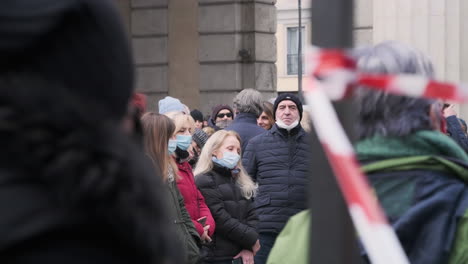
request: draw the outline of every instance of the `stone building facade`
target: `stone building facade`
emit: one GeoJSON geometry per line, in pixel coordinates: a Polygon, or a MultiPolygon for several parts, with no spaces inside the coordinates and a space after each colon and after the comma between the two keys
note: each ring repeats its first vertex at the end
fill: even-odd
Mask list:
{"type": "MultiPolygon", "coordinates": [[[[148,94],[150,109],[157,110],[157,101],[167,95],[178,97],[191,108],[198,108],[209,114],[211,106],[221,103],[232,103],[232,99],[237,92],[244,88],[254,88],[260,90],[268,98],[274,96],[277,90],[284,91],[297,91],[297,78],[284,75],[284,41],[282,36],[278,36],[282,29],[285,13],[292,14],[296,0],[117,0],[133,43],[137,76],[137,91],[148,94]]],[[[468,1],[462,0],[355,0],[355,44],[359,45],[376,43],[386,40],[398,40],[414,46],[429,55],[434,62],[438,79],[468,83],[468,1]]],[[[310,0],[302,0],[303,6],[306,10],[304,24],[309,23],[307,14],[311,7],[310,0]]],[[[461,105],[458,109],[462,117],[468,118],[468,105],[461,105]]],[[[287,23],[291,23],[291,17],[287,17],[287,23]]]]}
{"type": "Polygon", "coordinates": [[[119,5],[132,40],[135,57],[137,80],[136,84],[137,90],[148,95],[150,109],[156,111],[158,100],[168,95],[179,98],[191,108],[197,108],[208,114],[212,106],[219,104],[232,104],[232,100],[236,93],[245,88],[253,88],[262,92],[267,99],[275,95],[276,89],[276,40],[275,36],[276,26],[276,15],[275,0],[119,0],[119,5]]]}

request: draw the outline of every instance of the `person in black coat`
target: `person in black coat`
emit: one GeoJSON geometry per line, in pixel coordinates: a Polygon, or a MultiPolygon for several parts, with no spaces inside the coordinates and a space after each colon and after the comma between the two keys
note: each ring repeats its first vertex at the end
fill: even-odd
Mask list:
{"type": "Polygon", "coordinates": [[[0,3],[0,147],[0,263],[90,263],[181,263],[176,251],[179,246],[171,237],[173,229],[167,224],[168,215],[164,197],[160,194],[163,189],[155,171],[132,136],[131,127],[123,125],[133,88],[133,62],[126,34],[112,0],[7,0],[0,3]]]}
{"type": "Polygon", "coordinates": [[[302,103],[295,95],[286,93],[279,95],[275,102],[274,109],[275,125],[268,131],[251,139],[243,156],[243,164],[248,172],[259,185],[259,193],[255,200],[256,209],[259,216],[259,224],[257,229],[260,235],[260,241],[262,248],[255,257],[255,263],[261,264],[266,263],[269,252],[273,245],[277,236],[281,231],[290,217],[306,208],[306,193],[308,173],[308,165],[311,155],[306,133],[299,123],[302,118],[302,103]]]}
{"type": "Polygon", "coordinates": [[[205,144],[194,172],[196,184],[203,195],[216,223],[216,230],[205,263],[222,263],[231,264],[233,259],[242,258],[243,264],[253,264],[253,257],[260,248],[256,227],[258,221],[252,201],[256,191],[256,185],[246,173],[240,161],[241,148],[239,135],[232,131],[221,130],[212,135],[205,144]]]}

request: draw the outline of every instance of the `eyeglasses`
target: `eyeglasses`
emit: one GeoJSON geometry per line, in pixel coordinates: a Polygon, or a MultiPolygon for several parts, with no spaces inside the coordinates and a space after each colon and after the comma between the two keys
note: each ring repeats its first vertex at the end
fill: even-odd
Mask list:
{"type": "Polygon", "coordinates": [[[232,113],[221,113],[216,116],[219,118],[224,118],[226,115],[229,119],[230,118],[232,117],[232,113]]]}

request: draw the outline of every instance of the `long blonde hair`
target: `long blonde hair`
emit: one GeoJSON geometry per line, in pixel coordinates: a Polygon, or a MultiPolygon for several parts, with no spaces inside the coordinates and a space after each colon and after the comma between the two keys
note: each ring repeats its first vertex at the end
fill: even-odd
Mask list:
{"type": "MultiPolygon", "coordinates": [[[[203,174],[212,170],[213,168],[213,160],[212,162],[213,153],[220,148],[225,140],[228,136],[232,136],[236,137],[240,144],[240,137],[236,132],[232,131],[220,130],[213,134],[208,140],[203,148],[196,166],[194,173],[195,177],[198,175],[203,174]]],[[[236,179],[236,183],[241,189],[242,195],[247,199],[255,197],[257,189],[257,185],[253,182],[251,178],[247,173],[242,165],[242,161],[240,159],[237,166],[240,171],[239,175],[236,179]]]]}
{"type": "Polygon", "coordinates": [[[166,116],[152,112],[147,112],[141,118],[143,130],[143,139],[145,152],[152,161],[154,165],[159,167],[162,172],[164,181],[167,181],[171,168],[174,173],[174,176],[177,180],[177,167],[174,161],[168,153],[168,141],[173,136],[175,129],[174,122],[166,116]]]}

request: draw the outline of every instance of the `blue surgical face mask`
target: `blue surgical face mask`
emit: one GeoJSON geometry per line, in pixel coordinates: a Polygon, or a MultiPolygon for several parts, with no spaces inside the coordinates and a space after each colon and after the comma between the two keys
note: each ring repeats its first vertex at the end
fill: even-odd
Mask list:
{"type": "Polygon", "coordinates": [[[170,139],[168,143],[168,151],[169,155],[172,155],[176,149],[177,145],[177,140],[170,139]]]}
{"type": "Polygon", "coordinates": [[[235,153],[226,151],[227,152],[223,152],[223,158],[219,159],[215,158],[217,157],[212,157],[213,162],[217,163],[219,165],[230,169],[234,169],[237,165],[240,159],[240,155],[239,155],[235,153]]]}
{"type": "Polygon", "coordinates": [[[192,136],[190,135],[178,135],[176,136],[177,142],[177,147],[182,150],[184,150],[184,151],[188,149],[192,141],[192,136]]]}

